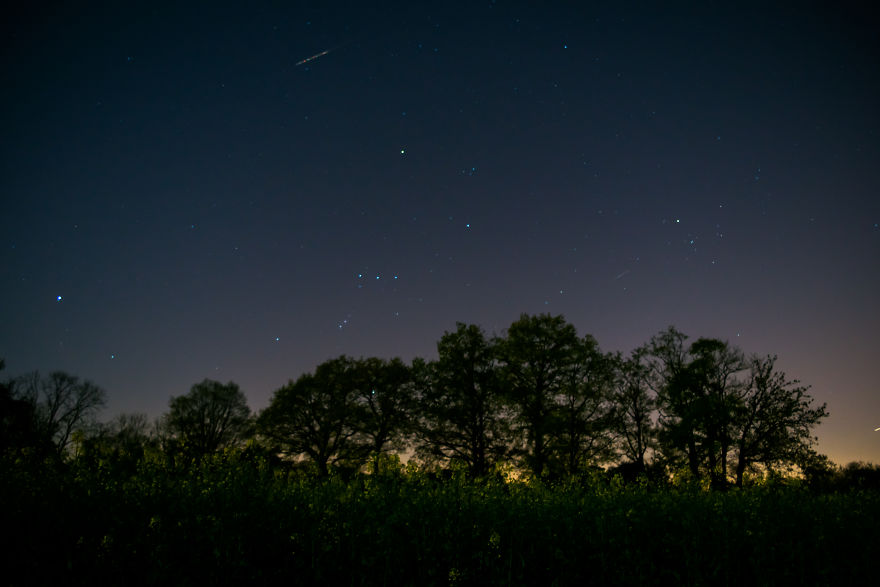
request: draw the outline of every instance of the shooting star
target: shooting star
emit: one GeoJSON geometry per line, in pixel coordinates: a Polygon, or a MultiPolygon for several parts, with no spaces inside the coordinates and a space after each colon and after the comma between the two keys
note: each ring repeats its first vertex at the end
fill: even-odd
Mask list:
{"type": "Polygon", "coordinates": [[[306,64],[330,53],[336,51],[345,47],[353,43],[355,40],[350,40],[343,43],[332,47],[328,49],[316,54],[301,60],[296,63],[294,67],[306,64]]]}
{"type": "Polygon", "coordinates": [[[330,53],[334,49],[329,49],[297,62],[294,67],[308,63],[330,53]]]}
{"type": "Polygon", "coordinates": [[[630,273],[630,270],[624,270],[624,271],[617,275],[615,278],[617,280],[621,279],[621,278],[630,273]]]}
{"type": "Polygon", "coordinates": [[[879,427],[875,429],[875,433],[876,432],[880,431],[880,427],[879,427]]]}
{"type": "Polygon", "coordinates": [[[343,43],[332,47],[328,49],[307,58],[301,60],[295,64],[295,67],[306,64],[330,53],[347,46],[354,42],[352,39],[348,41],[343,43]]]}

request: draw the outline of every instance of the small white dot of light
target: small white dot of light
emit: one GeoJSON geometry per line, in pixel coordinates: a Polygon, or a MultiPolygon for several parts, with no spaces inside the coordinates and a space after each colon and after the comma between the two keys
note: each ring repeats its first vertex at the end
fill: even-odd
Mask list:
{"type": "Polygon", "coordinates": [[[60,302],[61,300],[62,302],[62,296],[58,295],[56,298],[56,300],[60,302]]]}

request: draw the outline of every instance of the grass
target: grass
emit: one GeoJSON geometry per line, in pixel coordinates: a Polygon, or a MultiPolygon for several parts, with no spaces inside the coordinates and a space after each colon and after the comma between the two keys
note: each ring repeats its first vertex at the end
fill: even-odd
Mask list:
{"type": "Polygon", "coordinates": [[[32,472],[4,468],[2,489],[7,577],[22,576],[21,584],[88,584],[167,585],[239,584],[430,585],[661,585],[808,585],[853,584],[871,579],[880,545],[876,531],[880,517],[880,494],[875,491],[817,494],[796,486],[776,485],[719,493],[693,489],[626,486],[596,478],[551,485],[496,481],[473,483],[460,476],[441,481],[419,472],[323,480],[282,473],[263,464],[220,458],[183,470],[144,460],[133,473],[123,475],[98,467],[32,472]]]}

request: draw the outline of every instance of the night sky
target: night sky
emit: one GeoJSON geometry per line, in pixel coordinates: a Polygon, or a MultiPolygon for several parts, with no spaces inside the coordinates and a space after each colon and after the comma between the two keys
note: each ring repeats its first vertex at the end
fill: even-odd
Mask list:
{"type": "Polygon", "coordinates": [[[89,3],[53,9],[30,2],[2,19],[0,195],[0,356],[6,359],[6,376],[61,369],[91,380],[109,392],[104,418],[123,412],[164,413],[170,399],[204,378],[238,382],[255,410],[265,407],[275,389],[335,355],[436,358],[436,341],[459,320],[499,334],[524,312],[562,314],[583,334],[595,335],[603,350],[628,352],[671,324],[691,336],[727,339],[747,353],[779,354],[779,366],[828,406],[831,416],[818,428],[819,450],[837,461],[880,461],[880,343],[880,76],[877,22],[858,4],[799,5],[797,11],[758,4],[694,2],[695,7],[484,2],[392,3],[89,3]]]}

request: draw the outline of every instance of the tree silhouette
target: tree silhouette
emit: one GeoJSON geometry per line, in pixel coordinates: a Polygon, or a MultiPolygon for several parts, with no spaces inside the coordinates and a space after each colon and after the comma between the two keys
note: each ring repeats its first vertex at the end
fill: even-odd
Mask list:
{"type": "Polygon", "coordinates": [[[405,446],[406,435],[410,432],[414,402],[411,371],[398,357],[389,361],[377,358],[368,358],[354,361],[350,365],[356,415],[357,440],[366,456],[373,456],[373,471],[378,473],[379,457],[390,450],[402,450],[405,446]]]}
{"type": "MultiPolygon", "coordinates": [[[[51,440],[42,433],[38,424],[36,403],[30,398],[24,398],[16,396],[15,381],[5,380],[0,382],[0,454],[8,454],[28,448],[36,450],[39,456],[53,452],[51,440]]],[[[0,358],[0,371],[5,367],[4,361],[0,358]]]]}
{"type": "Polygon", "coordinates": [[[690,346],[692,360],[688,368],[689,376],[687,380],[690,387],[683,392],[694,396],[693,410],[694,420],[703,439],[702,448],[709,477],[713,487],[723,488],[727,484],[728,464],[728,455],[733,443],[737,411],[744,385],[737,375],[747,368],[742,352],[725,342],[714,339],[701,338],[690,346]]]}
{"type": "Polygon", "coordinates": [[[32,406],[33,424],[32,432],[38,444],[50,443],[59,457],[64,456],[72,441],[74,432],[86,428],[94,423],[96,414],[105,403],[106,394],[104,390],[89,381],[81,381],[78,377],[56,370],[43,379],[36,371],[12,381],[11,396],[17,400],[26,402],[32,406]]]}
{"type": "Polygon", "coordinates": [[[164,420],[164,426],[178,444],[190,455],[197,458],[241,442],[251,433],[251,413],[244,395],[235,382],[222,383],[206,379],[192,386],[188,394],[171,398],[169,405],[170,409],[164,420]]]}
{"type": "Polygon", "coordinates": [[[660,417],[659,439],[663,455],[669,461],[675,463],[683,453],[691,474],[696,480],[707,476],[713,486],[724,487],[727,483],[728,455],[733,441],[735,412],[742,390],[742,383],[736,376],[747,367],[742,352],[723,341],[701,338],[685,349],[684,342],[688,337],[672,328],[652,338],[646,348],[650,356],[649,362],[657,394],[660,417]]]}
{"type": "Polygon", "coordinates": [[[656,407],[656,401],[650,386],[650,369],[645,360],[646,349],[642,347],[635,350],[628,359],[623,359],[619,354],[615,356],[616,377],[612,394],[613,409],[612,416],[612,427],[617,439],[617,444],[624,458],[633,465],[636,474],[646,472],[646,453],[656,445],[656,429],[652,416],[656,407]]]}
{"type": "Polygon", "coordinates": [[[579,341],[572,354],[571,362],[563,374],[557,398],[557,423],[553,445],[554,461],[559,472],[564,475],[573,475],[589,466],[596,466],[608,461],[613,455],[612,415],[611,392],[614,379],[613,359],[602,353],[596,340],[588,335],[579,341]]]}
{"type": "Polygon", "coordinates": [[[580,344],[575,328],[566,322],[563,317],[546,314],[535,316],[523,315],[509,327],[506,338],[496,340],[501,366],[502,383],[507,398],[514,411],[513,417],[515,428],[521,435],[525,447],[522,452],[524,463],[536,476],[542,476],[551,458],[553,436],[558,432],[558,398],[569,379],[572,370],[577,363],[580,344]]]}
{"type": "Polygon", "coordinates": [[[358,425],[358,388],[355,380],[352,359],[342,356],[319,364],[314,374],[304,374],[276,391],[273,395],[269,405],[257,418],[258,431],[288,457],[295,459],[305,456],[313,462],[321,476],[328,477],[330,466],[336,463],[346,463],[359,462],[363,455],[362,446],[357,443],[358,425]]]}
{"type": "Polygon", "coordinates": [[[499,389],[494,348],[478,326],[457,323],[455,332],[445,332],[437,344],[438,360],[428,363],[418,359],[414,365],[420,393],[420,422],[418,454],[430,456],[446,461],[459,461],[466,464],[471,475],[477,477],[486,475],[492,467],[508,450],[509,427],[499,389]]]}
{"type": "Polygon", "coordinates": [[[155,439],[151,438],[149,430],[150,424],[146,414],[130,414],[122,413],[109,422],[100,425],[91,433],[82,435],[78,444],[77,457],[93,465],[101,463],[119,472],[130,475],[136,473],[137,463],[144,458],[147,448],[155,444],[155,439]]]}
{"type": "Polygon", "coordinates": [[[826,404],[813,408],[811,397],[807,393],[808,387],[800,386],[798,380],[788,380],[783,372],[775,369],[776,356],[762,358],[754,357],[750,364],[750,377],[738,411],[738,432],[736,442],[737,461],[735,484],[742,487],[744,472],[757,462],[771,469],[775,465],[796,463],[804,467],[813,460],[811,429],[827,416],[826,404]]]}
{"type": "Polygon", "coordinates": [[[707,478],[713,488],[725,488],[732,481],[741,487],[744,473],[758,464],[769,470],[779,466],[802,465],[805,469],[817,460],[812,448],[811,430],[827,413],[824,406],[814,407],[806,388],[786,379],[784,374],[775,370],[775,357],[745,359],[740,350],[723,341],[701,338],[686,348],[684,343],[686,336],[671,328],[656,336],[645,346],[650,385],[657,390],[659,413],[659,447],[665,460],[675,465],[684,454],[690,474],[697,479],[707,478]]]}

